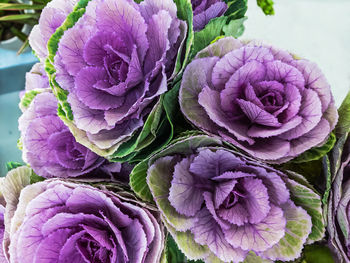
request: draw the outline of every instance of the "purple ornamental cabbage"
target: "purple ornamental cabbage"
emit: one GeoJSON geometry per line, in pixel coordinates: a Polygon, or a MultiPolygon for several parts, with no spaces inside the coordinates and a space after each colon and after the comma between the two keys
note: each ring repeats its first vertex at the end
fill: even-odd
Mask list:
{"type": "Polygon", "coordinates": [[[344,137],[338,141],[332,152],[333,157],[332,159],[334,163],[332,167],[337,167],[335,163],[340,162],[338,169],[335,174],[332,175],[333,181],[332,188],[329,196],[328,211],[328,222],[329,244],[335,253],[334,253],[338,258],[339,263],[350,262],[350,138],[348,138],[344,145],[344,137]],[[343,147],[342,151],[339,151],[339,147],[343,147]],[[342,155],[338,155],[340,152],[342,155]]]}
{"type": "Polygon", "coordinates": [[[94,153],[84,146],[78,143],[68,128],[57,115],[57,99],[50,91],[48,80],[41,64],[36,64],[31,71],[26,76],[26,88],[27,94],[22,98],[21,107],[23,111],[23,115],[19,118],[19,128],[21,132],[21,141],[23,149],[23,160],[30,164],[34,171],[40,176],[47,178],[56,177],[60,177],[64,178],[84,175],[83,179],[110,179],[127,180],[127,171],[126,164],[122,166],[120,163],[110,163],[105,159],[94,153]],[[26,98],[32,99],[32,101],[27,101],[26,98]],[[36,96],[33,98],[29,95],[36,96]]]}
{"type": "Polygon", "coordinates": [[[156,217],[145,206],[130,198],[119,194],[85,185],[66,182],[56,179],[48,180],[23,187],[30,182],[27,176],[32,172],[28,167],[20,167],[7,174],[5,186],[9,189],[4,194],[6,202],[5,223],[5,232],[4,245],[7,257],[14,263],[25,263],[38,262],[42,263],[55,262],[72,262],[77,263],[90,262],[113,263],[117,262],[124,263],[150,263],[159,262],[163,249],[164,235],[156,217]]]}
{"type": "MultiPolygon", "coordinates": [[[[160,95],[168,91],[167,80],[176,75],[175,65],[178,53],[181,49],[187,32],[187,23],[177,18],[177,8],[174,2],[170,0],[145,0],[139,4],[131,0],[91,0],[88,4],[82,17],[70,28],[64,31],[63,35],[56,43],[58,48],[52,62],[55,72],[52,82],[56,87],[56,92],[62,94],[68,93],[68,100],[59,102],[65,105],[67,115],[73,114],[66,123],[73,132],[78,141],[100,155],[108,156],[114,153],[122,143],[127,141],[141,130],[149,113],[158,100],[160,95]],[[71,110],[67,110],[67,101],[71,110]]],[[[39,27],[46,25],[56,25],[62,23],[61,19],[54,16],[48,16],[44,11],[39,22],[39,27]]],[[[32,43],[39,42],[40,34],[34,34],[30,36],[32,43]]],[[[34,45],[32,49],[36,52],[47,47],[34,45]]],[[[63,0],[52,0],[52,5],[59,4],[63,0]]],[[[45,40],[50,34],[42,36],[45,40]]],[[[63,96],[58,95],[61,100],[63,96]]]]}
{"type": "Polygon", "coordinates": [[[337,112],[329,85],[321,71],[315,64],[304,59],[299,59],[287,52],[253,42],[242,42],[230,37],[219,40],[201,51],[187,67],[184,73],[179,98],[182,112],[193,124],[206,132],[220,137],[255,157],[263,160],[280,163],[293,159],[310,148],[323,145],[327,140],[338,119],[337,112]]]}
{"type": "Polygon", "coordinates": [[[300,176],[295,180],[290,178],[285,174],[266,165],[244,157],[235,152],[218,146],[219,142],[215,139],[205,136],[193,136],[181,140],[170,146],[151,159],[148,171],[147,181],[154,199],[162,215],[163,221],[180,248],[189,259],[201,259],[207,262],[241,262],[249,255],[255,254],[268,262],[277,260],[288,261],[299,257],[304,245],[313,241],[322,239],[324,232],[320,196],[312,190],[300,183],[300,176]],[[312,218],[313,222],[318,225],[314,227],[310,217],[317,214],[318,219],[312,218]],[[319,234],[316,239],[314,234],[320,230],[319,234]]]}
{"type": "Polygon", "coordinates": [[[193,27],[194,31],[199,31],[203,29],[209,22],[212,19],[223,15],[227,9],[227,5],[224,1],[220,0],[192,0],[191,3],[192,3],[193,15],[193,27]]]}

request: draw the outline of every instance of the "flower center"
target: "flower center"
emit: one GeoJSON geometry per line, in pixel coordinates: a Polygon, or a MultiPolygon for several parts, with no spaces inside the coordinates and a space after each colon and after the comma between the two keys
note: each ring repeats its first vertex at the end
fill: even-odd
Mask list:
{"type": "Polygon", "coordinates": [[[242,199],[244,199],[247,195],[247,194],[244,188],[239,185],[233,189],[224,201],[222,205],[222,208],[228,209],[233,207],[236,204],[242,202],[241,198],[242,199]]]}

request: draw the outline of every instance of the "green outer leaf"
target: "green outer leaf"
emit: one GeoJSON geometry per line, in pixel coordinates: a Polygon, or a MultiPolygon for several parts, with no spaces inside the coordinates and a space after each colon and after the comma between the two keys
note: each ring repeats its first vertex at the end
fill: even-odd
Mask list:
{"type": "Polygon", "coordinates": [[[286,261],[289,260],[293,260],[299,257],[303,248],[305,242],[311,230],[312,225],[311,222],[310,217],[305,210],[301,207],[297,207],[291,202],[284,204],[283,208],[284,214],[287,221],[284,237],[275,245],[269,249],[261,253],[264,257],[280,259],[281,258],[286,261]]]}
{"type": "Polygon", "coordinates": [[[207,246],[203,246],[198,244],[194,241],[194,237],[192,233],[189,231],[185,232],[181,232],[177,231],[163,218],[162,222],[163,221],[167,229],[170,233],[175,241],[178,247],[181,251],[183,253],[190,259],[193,260],[198,260],[204,258],[206,258],[210,253],[210,252],[207,246]]]}
{"type": "Polygon", "coordinates": [[[336,141],[336,137],[334,133],[332,132],[329,136],[329,137],[326,143],[323,145],[319,147],[315,147],[303,153],[297,157],[292,160],[291,161],[291,162],[298,163],[302,163],[320,159],[321,158],[329,152],[334,146],[336,141]]]}
{"type": "Polygon", "coordinates": [[[171,235],[169,233],[167,237],[166,246],[167,262],[170,263],[177,263],[181,262],[194,263],[205,263],[201,260],[188,260],[178,247],[175,241],[171,235]]]}
{"type": "Polygon", "coordinates": [[[222,141],[220,139],[212,137],[205,135],[196,135],[194,136],[190,136],[182,137],[178,138],[172,142],[171,143],[170,145],[154,156],[150,158],[149,165],[153,164],[158,158],[177,154],[186,155],[193,153],[200,147],[216,146],[220,146],[222,145],[222,141]]]}
{"type": "Polygon", "coordinates": [[[184,59],[177,59],[177,62],[175,68],[175,72],[177,72],[181,73],[187,64],[189,57],[190,52],[194,37],[193,26],[193,16],[192,5],[190,0],[174,0],[175,3],[177,7],[177,14],[178,18],[187,22],[188,29],[186,42],[185,46],[185,50],[184,52],[180,52],[177,54],[183,58],[184,59]]]}
{"type": "Polygon", "coordinates": [[[118,149],[110,158],[121,158],[126,156],[147,146],[153,142],[157,135],[156,130],[159,124],[160,120],[163,110],[162,106],[163,96],[161,96],[157,103],[153,108],[150,114],[149,114],[141,132],[132,136],[129,140],[122,144],[118,149]]]}
{"type": "Polygon", "coordinates": [[[241,263],[273,263],[273,261],[265,259],[263,259],[255,254],[254,252],[250,251],[243,262],[241,263]]]}
{"type": "Polygon", "coordinates": [[[46,179],[38,175],[32,171],[31,175],[30,176],[30,184],[32,184],[43,181],[46,179]]]}
{"type": "Polygon", "coordinates": [[[335,133],[337,137],[338,138],[350,132],[350,91],[349,91],[338,110],[339,119],[335,129],[335,133]]]}
{"type": "Polygon", "coordinates": [[[314,262],[321,263],[335,263],[335,261],[329,248],[324,245],[315,244],[311,245],[305,246],[302,259],[305,260],[302,262],[309,263],[316,263],[314,262]]]}
{"type": "Polygon", "coordinates": [[[19,162],[13,162],[11,161],[6,163],[6,167],[8,172],[18,167],[24,166],[24,164],[19,162]]]}
{"type": "Polygon", "coordinates": [[[288,178],[284,180],[291,194],[291,198],[295,204],[304,208],[311,217],[312,221],[312,230],[308,238],[308,243],[312,243],[320,240],[324,237],[325,231],[325,223],[323,218],[322,209],[321,199],[319,195],[315,191],[308,187],[298,182],[288,178]]]}
{"type": "Polygon", "coordinates": [[[134,167],[130,174],[130,185],[131,189],[135,192],[137,196],[144,200],[144,201],[153,202],[153,198],[149,188],[147,184],[147,179],[146,181],[148,166],[148,160],[143,160],[145,161],[141,162],[134,167]]]}
{"type": "Polygon", "coordinates": [[[323,173],[324,177],[326,180],[326,188],[323,195],[322,202],[325,207],[328,203],[329,193],[331,189],[332,184],[331,183],[331,174],[330,165],[330,161],[327,155],[325,156],[324,156],[322,161],[323,167],[323,173]]]}
{"type": "Polygon", "coordinates": [[[197,222],[197,219],[192,217],[187,217],[183,215],[178,213],[173,206],[171,206],[169,199],[168,201],[169,190],[171,186],[171,182],[173,175],[174,167],[179,159],[178,157],[174,156],[167,156],[157,160],[154,165],[150,166],[147,172],[147,183],[150,188],[153,197],[161,213],[166,220],[170,224],[178,230],[187,229],[192,226],[197,222]]]}
{"type": "Polygon", "coordinates": [[[236,38],[240,37],[243,34],[244,30],[245,29],[243,24],[247,17],[243,17],[243,18],[232,20],[226,25],[223,27],[223,31],[226,37],[227,36],[232,36],[236,38]]]}
{"type": "Polygon", "coordinates": [[[247,10],[247,0],[225,0],[228,6],[228,8],[224,15],[228,17],[228,21],[238,19],[243,18],[247,10]]]}
{"type": "Polygon", "coordinates": [[[213,19],[207,24],[203,30],[194,33],[194,39],[192,53],[194,55],[198,53],[201,50],[210,44],[214,39],[222,34],[222,30],[227,21],[228,18],[224,16],[220,17],[218,17],[213,19]]]}

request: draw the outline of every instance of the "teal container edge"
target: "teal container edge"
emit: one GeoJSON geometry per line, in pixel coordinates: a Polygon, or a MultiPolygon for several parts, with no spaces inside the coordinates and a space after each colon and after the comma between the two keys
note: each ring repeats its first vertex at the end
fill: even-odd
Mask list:
{"type": "Polygon", "coordinates": [[[17,147],[17,141],[19,138],[20,134],[18,130],[18,119],[21,114],[21,112],[18,106],[19,100],[19,92],[25,88],[25,75],[38,60],[29,49],[21,55],[16,55],[17,51],[0,48],[0,175],[1,177],[5,176],[7,171],[6,167],[6,163],[10,161],[22,162],[21,152],[17,147]]]}

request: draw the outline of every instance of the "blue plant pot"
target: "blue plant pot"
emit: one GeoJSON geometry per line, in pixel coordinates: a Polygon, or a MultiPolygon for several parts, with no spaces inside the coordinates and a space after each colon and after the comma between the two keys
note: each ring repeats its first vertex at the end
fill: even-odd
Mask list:
{"type": "Polygon", "coordinates": [[[21,114],[19,107],[18,109],[19,99],[19,91],[24,89],[25,85],[25,75],[37,61],[37,58],[29,51],[26,52],[18,56],[15,50],[0,49],[0,176],[5,176],[7,171],[6,168],[6,162],[13,161],[21,162],[21,152],[17,147],[17,141],[20,135],[18,129],[18,119],[21,114]]]}

